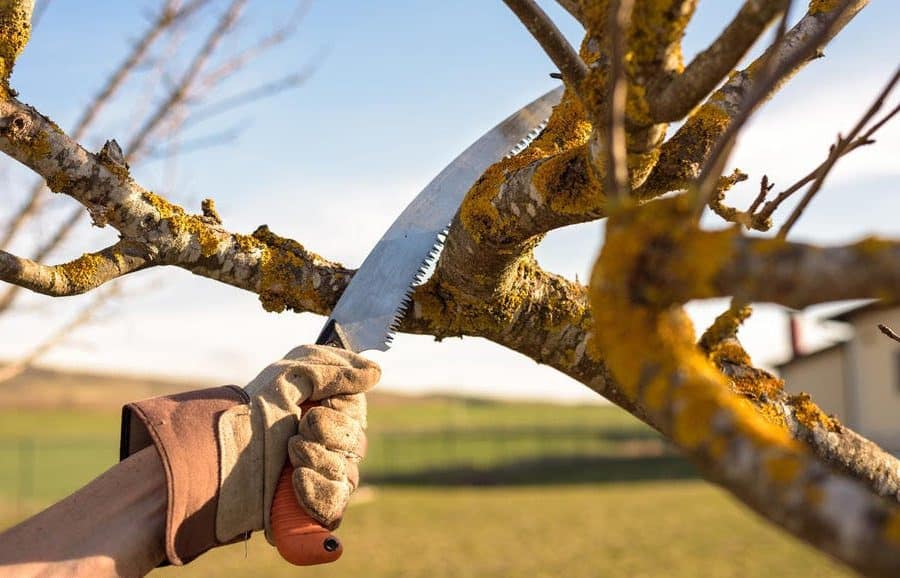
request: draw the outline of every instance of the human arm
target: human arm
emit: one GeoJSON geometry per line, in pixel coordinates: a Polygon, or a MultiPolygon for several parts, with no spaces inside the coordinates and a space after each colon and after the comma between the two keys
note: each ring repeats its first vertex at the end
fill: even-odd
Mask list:
{"type": "Polygon", "coordinates": [[[116,576],[143,576],[159,564],[164,558],[163,540],[166,516],[166,481],[158,454],[154,448],[145,448],[112,467],[82,488],[33,517],[0,534],[0,577],[21,578],[35,576],[111,577],[116,576]]]}

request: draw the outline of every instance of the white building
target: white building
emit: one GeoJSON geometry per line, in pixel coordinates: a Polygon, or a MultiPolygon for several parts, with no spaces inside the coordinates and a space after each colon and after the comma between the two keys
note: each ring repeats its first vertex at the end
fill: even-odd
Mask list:
{"type": "Polygon", "coordinates": [[[900,330],[900,306],[889,307],[876,302],[830,317],[829,320],[844,322],[852,326],[853,334],[850,339],[815,351],[802,351],[795,321],[791,323],[794,354],[791,359],[776,367],[785,381],[787,390],[793,393],[808,392],[812,398],[826,413],[837,415],[841,422],[885,448],[894,451],[900,451],[900,344],[883,334],[878,327],[880,323],[900,330]]]}

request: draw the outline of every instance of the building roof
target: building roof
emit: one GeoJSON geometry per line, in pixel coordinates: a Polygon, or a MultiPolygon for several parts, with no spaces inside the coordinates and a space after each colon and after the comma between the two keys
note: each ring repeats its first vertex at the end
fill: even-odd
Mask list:
{"type": "Polygon", "coordinates": [[[825,319],[835,321],[850,322],[857,316],[868,312],[894,308],[898,305],[877,300],[873,300],[861,304],[857,304],[825,319]]]}

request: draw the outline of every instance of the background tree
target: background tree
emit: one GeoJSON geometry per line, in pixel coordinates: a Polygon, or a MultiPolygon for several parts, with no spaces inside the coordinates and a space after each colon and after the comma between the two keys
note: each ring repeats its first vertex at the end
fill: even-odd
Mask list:
{"type": "MultiPolygon", "coordinates": [[[[241,90],[222,90],[227,83],[240,79],[242,71],[294,35],[310,3],[304,1],[284,7],[284,21],[263,36],[244,42],[238,34],[250,11],[245,0],[232,0],[219,4],[206,0],[157,0],[144,29],[118,61],[76,119],[69,133],[73,139],[102,144],[104,131],[116,130],[123,143],[110,143],[107,153],[118,155],[131,167],[153,162],[162,165],[162,186],[171,190],[177,170],[177,158],[199,149],[232,144],[240,131],[238,126],[217,126],[224,115],[301,84],[310,70],[295,70],[257,85],[249,83],[241,90]],[[132,109],[124,127],[118,116],[121,105],[132,109]]],[[[11,205],[0,228],[0,249],[29,251],[31,259],[41,262],[58,254],[70,241],[87,216],[83,208],[67,199],[53,197],[42,178],[32,184],[16,207],[11,205]],[[24,235],[29,226],[41,228],[38,242],[32,242],[24,235]]],[[[48,332],[26,355],[0,369],[0,383],[13,378],[71,336],[78,328],[100,317],[123,294],[117,282],[102,290],[66,322],[48,332]]],[[[18,309],[21,286],[9,285],[0,292],[0,317],[7,317],[18,309]]],[[[52,4],[51,0],[36,3],[32,26],[37,28],[52,4]]],[[[213,201],[204,201],[204,211],[215,212],[213,201]]],[[[126,293],[132,294],[138,289],[132,286],[126,293]]]]}
{"type": "MultiPolygon", "coordinates": [[[[895,576],[900,568],[900,466],[895,458],[823,413],[807,396],[789,396],[778,379],[754,366],[735,335],[749,313],[748,302],[767,301],[797,308],[847,298],[897,299],[900,247],[894,240],[872,239],[846,246],[821,248],[785,239],[840,157],[862,146],[898,111],[885,103],[898,78],[897,71],[851,130],[837,141],[820,166],[801,168],[804,178],[773,197],[765,179],[751,208],[741,211],[724,203],[725,192],[745,177],[739,171],[725,175],[730,149],[752,112],[813,58],[868,2],[812,0],[796,25],[788,27],[789,1],[747,2],[709,47],[685,65],[679,43],[697,6],[695,0],[559,2],[585,26],[585,39],[577,53],[532,0],[506,1],[558,67],[568,90],[542,133],[527,150],[490,168],[469,193],[453,223],[433,276],[416,290],[400,330],[443,337],[459,335],[482,336],[562,371],[659,430],[685,451],[703,471],[765,517],[866,574],[895,576]],[[541,269],[532,252],[548,230],[605,218],[605,242],[588,287],[541,269]],[[733,304],[698,340],[682,308],[688,300],[730,296],[733,304]],[[744,230],[768,231],[784,198],[803,192],[804,199],[773,236],[748,236],[744,230]],[[778,29],[771,47],[745,70],[732,70],[772,23],[778,29]],[[708,207],[727,222],[726,228],[700,228],[699,219],[708,207]],[[684,124],[666,139],[667,124],[683,120],[684,124]]],[[[57,266],[0,252],[0,279],[51,297],[80,294],[138,270],[169,264],[258,294],[265,310],[327,313],[354,272],[262,227],[250,235],[229,232],[211,210],[196,216],[136,183],[114,146],[90,153],[35,109],[19,101],[7,83],[12,64],[26,42],[32,3],[22,0],[4,1],[0,43],[5,82],[0,107],[0,149],[33,170],[54,190],[81,202],[97,226],[113,226],[121,236],[116,244],[57,266]]]]}

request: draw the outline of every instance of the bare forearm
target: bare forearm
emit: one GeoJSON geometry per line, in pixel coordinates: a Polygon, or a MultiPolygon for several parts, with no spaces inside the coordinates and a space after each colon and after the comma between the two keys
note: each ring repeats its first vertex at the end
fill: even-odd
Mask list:
{"type": "Polygon", "coordinates": [[[141,451],[107,471],[84,487],[60,502],[0,535],[0,577],[47,576],[144,576],[163,559],[163,541],[167,498],[164,472],[156,450],[152,447],[141,451]]]}

